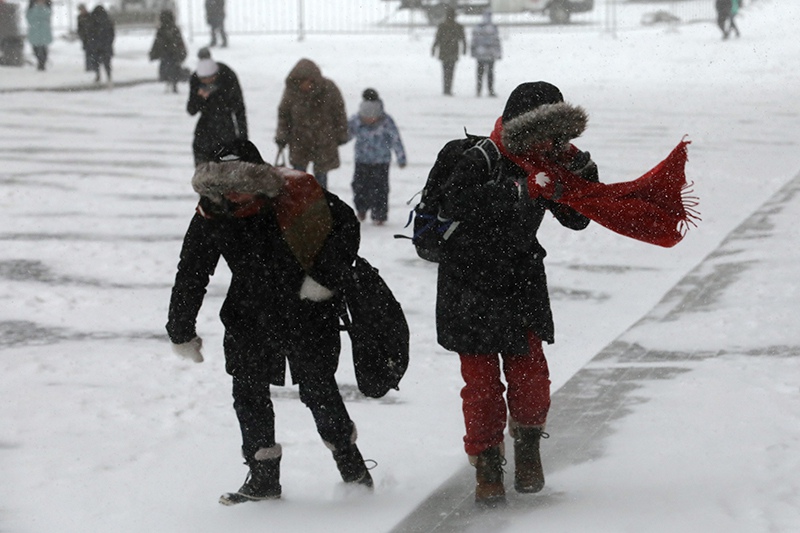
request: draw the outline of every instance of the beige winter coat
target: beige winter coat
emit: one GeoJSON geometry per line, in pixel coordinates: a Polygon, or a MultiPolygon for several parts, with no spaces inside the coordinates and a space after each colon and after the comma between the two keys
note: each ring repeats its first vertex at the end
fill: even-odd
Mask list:
{"type": "Polygon", "coordinates": [[[286,86],[278,110],[278,123],[275,141],[280,145],[289,145],[289,161],[292,166],[305,168],[309,163],[314,162],[314,173],[324,173],[340,166],[338,146],[347,142],[348,138],[346,113],[344,101],[340,91],[333,81],[323,77],[319,68],[315,63],[307,59],[301,59],[291,71],[286,80],[286,86]],[[310,90],[306,92],[302,91],[300,86],[304,80],[310,80],[313,84],[310,90]]]}

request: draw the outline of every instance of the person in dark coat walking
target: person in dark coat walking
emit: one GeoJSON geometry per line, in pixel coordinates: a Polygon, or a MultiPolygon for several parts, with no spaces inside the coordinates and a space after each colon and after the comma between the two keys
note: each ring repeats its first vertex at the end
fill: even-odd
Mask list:
{"type": "Polygon", "coordinates": [[[211,40],[209,46],[213,47],[217,45],[217,35],[219,34],[221,46],[226,48],[228,44],[228,37],[224,27],[225,15],[225,0],[206,0],[205,5],[207,22],[210,28],[211,36],[211,40]]]}
{"type": "Polygon", "coordinates": [[[91,70],[95,72],[95,82],[100,84],[101,78],[100,70],[102,66],[105,71],[107,83],[110,87],[112,83],[112,74],[111,59],[114,54],[113,46],[115,38],[115,27],[113,22],[105,9],[102,5],[98,5],[91,12],[88,36],[90,64],[91,70]]]}
{"type": "Polygon", "coordinates": [[[431,51],[432,56],[435,56],[438,48],[438,56],[443,68],[443,91],[444,95],[452,95],[452,85],[455,66],[460,54],[466,54],[466,41],[465,32],[463,26],[456,21],[456,12],[453,7],[447,6],[445,12],[445,19],[442,23],[438,25],[434,42],[431,51]]]}
{"type": "Polygon", "coordinates": [[[91,60],[89,53],[89,28],[91,16],[85,4],[82,3],[78,5],[77,30],[77,34],[81,42],[84,53],[85,65],[85,71],[88,72],[93,70],[91,60]]]}
{"type": "Polygon", "coordinates": [[[313,174],[323,188],[327,188],[328,172],[340,166],[338,147],[348,141],[348,120],[346,114],[344,100],[338,87],[333,81],[323,76],[319,67],[310,59],[301,59],[292,69],[286,79],[284,91],[278,109],[278,120],[275,140],[280,152],[288,145],[290,164],[296,169],[305,171],[313,162],[313,174]]]}
{"type": "MultiPolygon", "coordinates": [[[[536,234],[548,210],[562,226],[575,230],[585,229],[589,219],[567,207],[541,197],[532,200],[526,191],[527,173],[505,156],[487,139],[467,151],[444,185],[440,216],[461,222],[446,242],[438,271],[436,318],[438,344],[459,354],[465,385],[461,392],[466,430],[464,445],[471,462],[476,468],[476,502],[490,505],[504,500],[503,471],[504,458],[503,443],[508,411],[510,432],[515,441],[515,489],[520,492],[537,492],[545,485],[539,452],[550,403],[549,370],[541,343],[554,343],[554,330],[544,265],[545,251],[536,234]],[[508,385],[506,401],[501,375],[501,367],[508,385]],[[489,166],[491,152],[497,162],[489,166]]],[[[588,180],[597,181],[597,168],[586,153],[568,150],[572,130],[585,126],[586,116],[583,109],[564,102],[560,90],[547,82],[522,83],[511,94],[496,128],[502,128],[503,150],[559,163],[588,180]]]]}
{"type": "Polygon", "coordinates": [[[723,35],[723,40],[727,40],[732,30],[737,37],[741,36],[739,30],[735,23],[735,16],[738,12],[739,6],[739,0],[715,0],[715,5],[717,13],[717,23],[723,35]]]}
{"type": "Polygon", "coordinates": [[[214,61],[208,49],[203,47],[198,53],[199,60],[196,71],[191,75],[187,111],[192,116],[201,113],[195,129],[193,147],[195,165],[212,160],[214,154],[224,146],[237,139],[248,139],[248,128],[244,100],[238,78],[232,69],[223,63],[214,61]]]}
{"type": "Polygon", "coordinates": [[[160,60],[159,71],[159,81],[165,81],[172,92],[177,93],[177,83],[182,79],[182,63],[188,54],[180,31],[175,22],[174,13],[170,10],[162,10],[159,17],[160,23],[152,46],[149,55],[149,60],[160,60]]]}
{"type": "Polygon", "coordinates": [[[209,280],[222,256],[233,274],[220,315],[224,328],[225,370],[232,376],[234,407],[242,433],[242,452],[250,471],[244,485],[236,492],[223,494],[219,503],[229,505],[245,501],[280,498],[279,469],[282,450],[275,437],[275,418],[269,387],[284,385],[287,360],[293,383],[298,384],[300,400],[310,409],[319,434],[332,453],[343,481],[371,488],[374,483],[356,444],[356,428],[347,411],[335,379],[340,349],[339,312],[339,291],[355,259],[360,244],[359,224],[351,208],[330,192],[324,191],[309,174],[285,168],[279,169],[264,162],[254,144],[239,139],[219,152],[215,160],[197,166],[192,187],[202,196],[184,239],[170,303],[167,331],[176,353],[196,362],[203,362],[202,342],[196,331],[196,320],[209,280]]]}

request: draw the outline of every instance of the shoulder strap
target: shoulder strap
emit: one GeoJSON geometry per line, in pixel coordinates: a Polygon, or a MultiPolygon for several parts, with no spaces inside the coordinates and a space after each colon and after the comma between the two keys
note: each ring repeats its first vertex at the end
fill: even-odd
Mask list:
{"type": "Polygon", "coordinates": [[[482,154],[486,161],[489,173],[492,173],[494,169],[494,165],[499,161],[501,155],[499,150],[495,143],[489,138],[484,138],[474,145],[473,148],[477,149],[482,154]]]}

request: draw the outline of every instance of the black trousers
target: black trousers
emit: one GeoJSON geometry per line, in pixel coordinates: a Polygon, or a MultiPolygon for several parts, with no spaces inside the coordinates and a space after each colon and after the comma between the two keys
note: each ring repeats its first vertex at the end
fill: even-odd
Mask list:
{"type": "Polygon", "coordinates": [[[356,163],[352,185],[354,196],[354,203],[356,210],[359,214],[366,214],[367,211],[371,211],[371,218],[375,221],[386,221],[388,216],[389,170],[389,164],[370,164],[356,163]]]}
{"type": "Polygon", "coordinates": [[[494,61],[478,61],[477,66],[477,77],[476,94],[480,96],[482,89],[482,82],[485,75],[486,78],[486,84],[489,94],[494,95],[494,61]]]}
{"type": "Polygon", "coordinates": [[[33,46],[34,55],[37,59],[37,70],[44,70],[47,62],[48,56],[48,46],[44,45],[45,46],[33,46]]]}
{"type": "MultiPolygon", "coordinates": [[[[242,437],[242,451],[246,461],[253,461],[256,452],[262,448],[270,448],[275,446],[275,415],[270,393],[270,385],[268,380],[251,377],[241,377],[233,376],[233,387],[234,409],[238,418],[242,437]]],[[[353,423],[347,411],[334,376],[330,375],[311,378],[299,384],[300,399],[311,411],[318,433],[323,440],[338,449],[351,442],[353,423]]]]}
{"type": "Polygon", "coordinates": [[[443,74],[443,91],[445,95],[452,95],[452,85],[456,60],[442,60],[443,74]]]}

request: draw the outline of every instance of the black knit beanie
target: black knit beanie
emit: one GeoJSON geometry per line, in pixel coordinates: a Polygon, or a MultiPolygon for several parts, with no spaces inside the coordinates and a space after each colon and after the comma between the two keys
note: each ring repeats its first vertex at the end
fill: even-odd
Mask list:
{"type": "Polygon", "coordinates": [[[378,93],[375,89],[371,88],[368,88],[363,91],[362,96],[364,100],[369,101],[375,101],[380,100],[378,93]]]}
{"type": "Polygon", "coordinates": [[[536,82],[528,82],[521,84],[513,90],[507,101],[505,108],[502,115],[503,124],[517,117],[542,105],[559,103],[564,101],[563,95],[557,87],[549,83],[542,81],[536,82]]]}
{"type": "Polygon", "coordinates": [[[222,147],[213,155],[213,162],[236,161],[240,161],[257,164],[264,164],[265,162],[256,147],[251,141],[242,139],[237,139],[222,147]]]}

